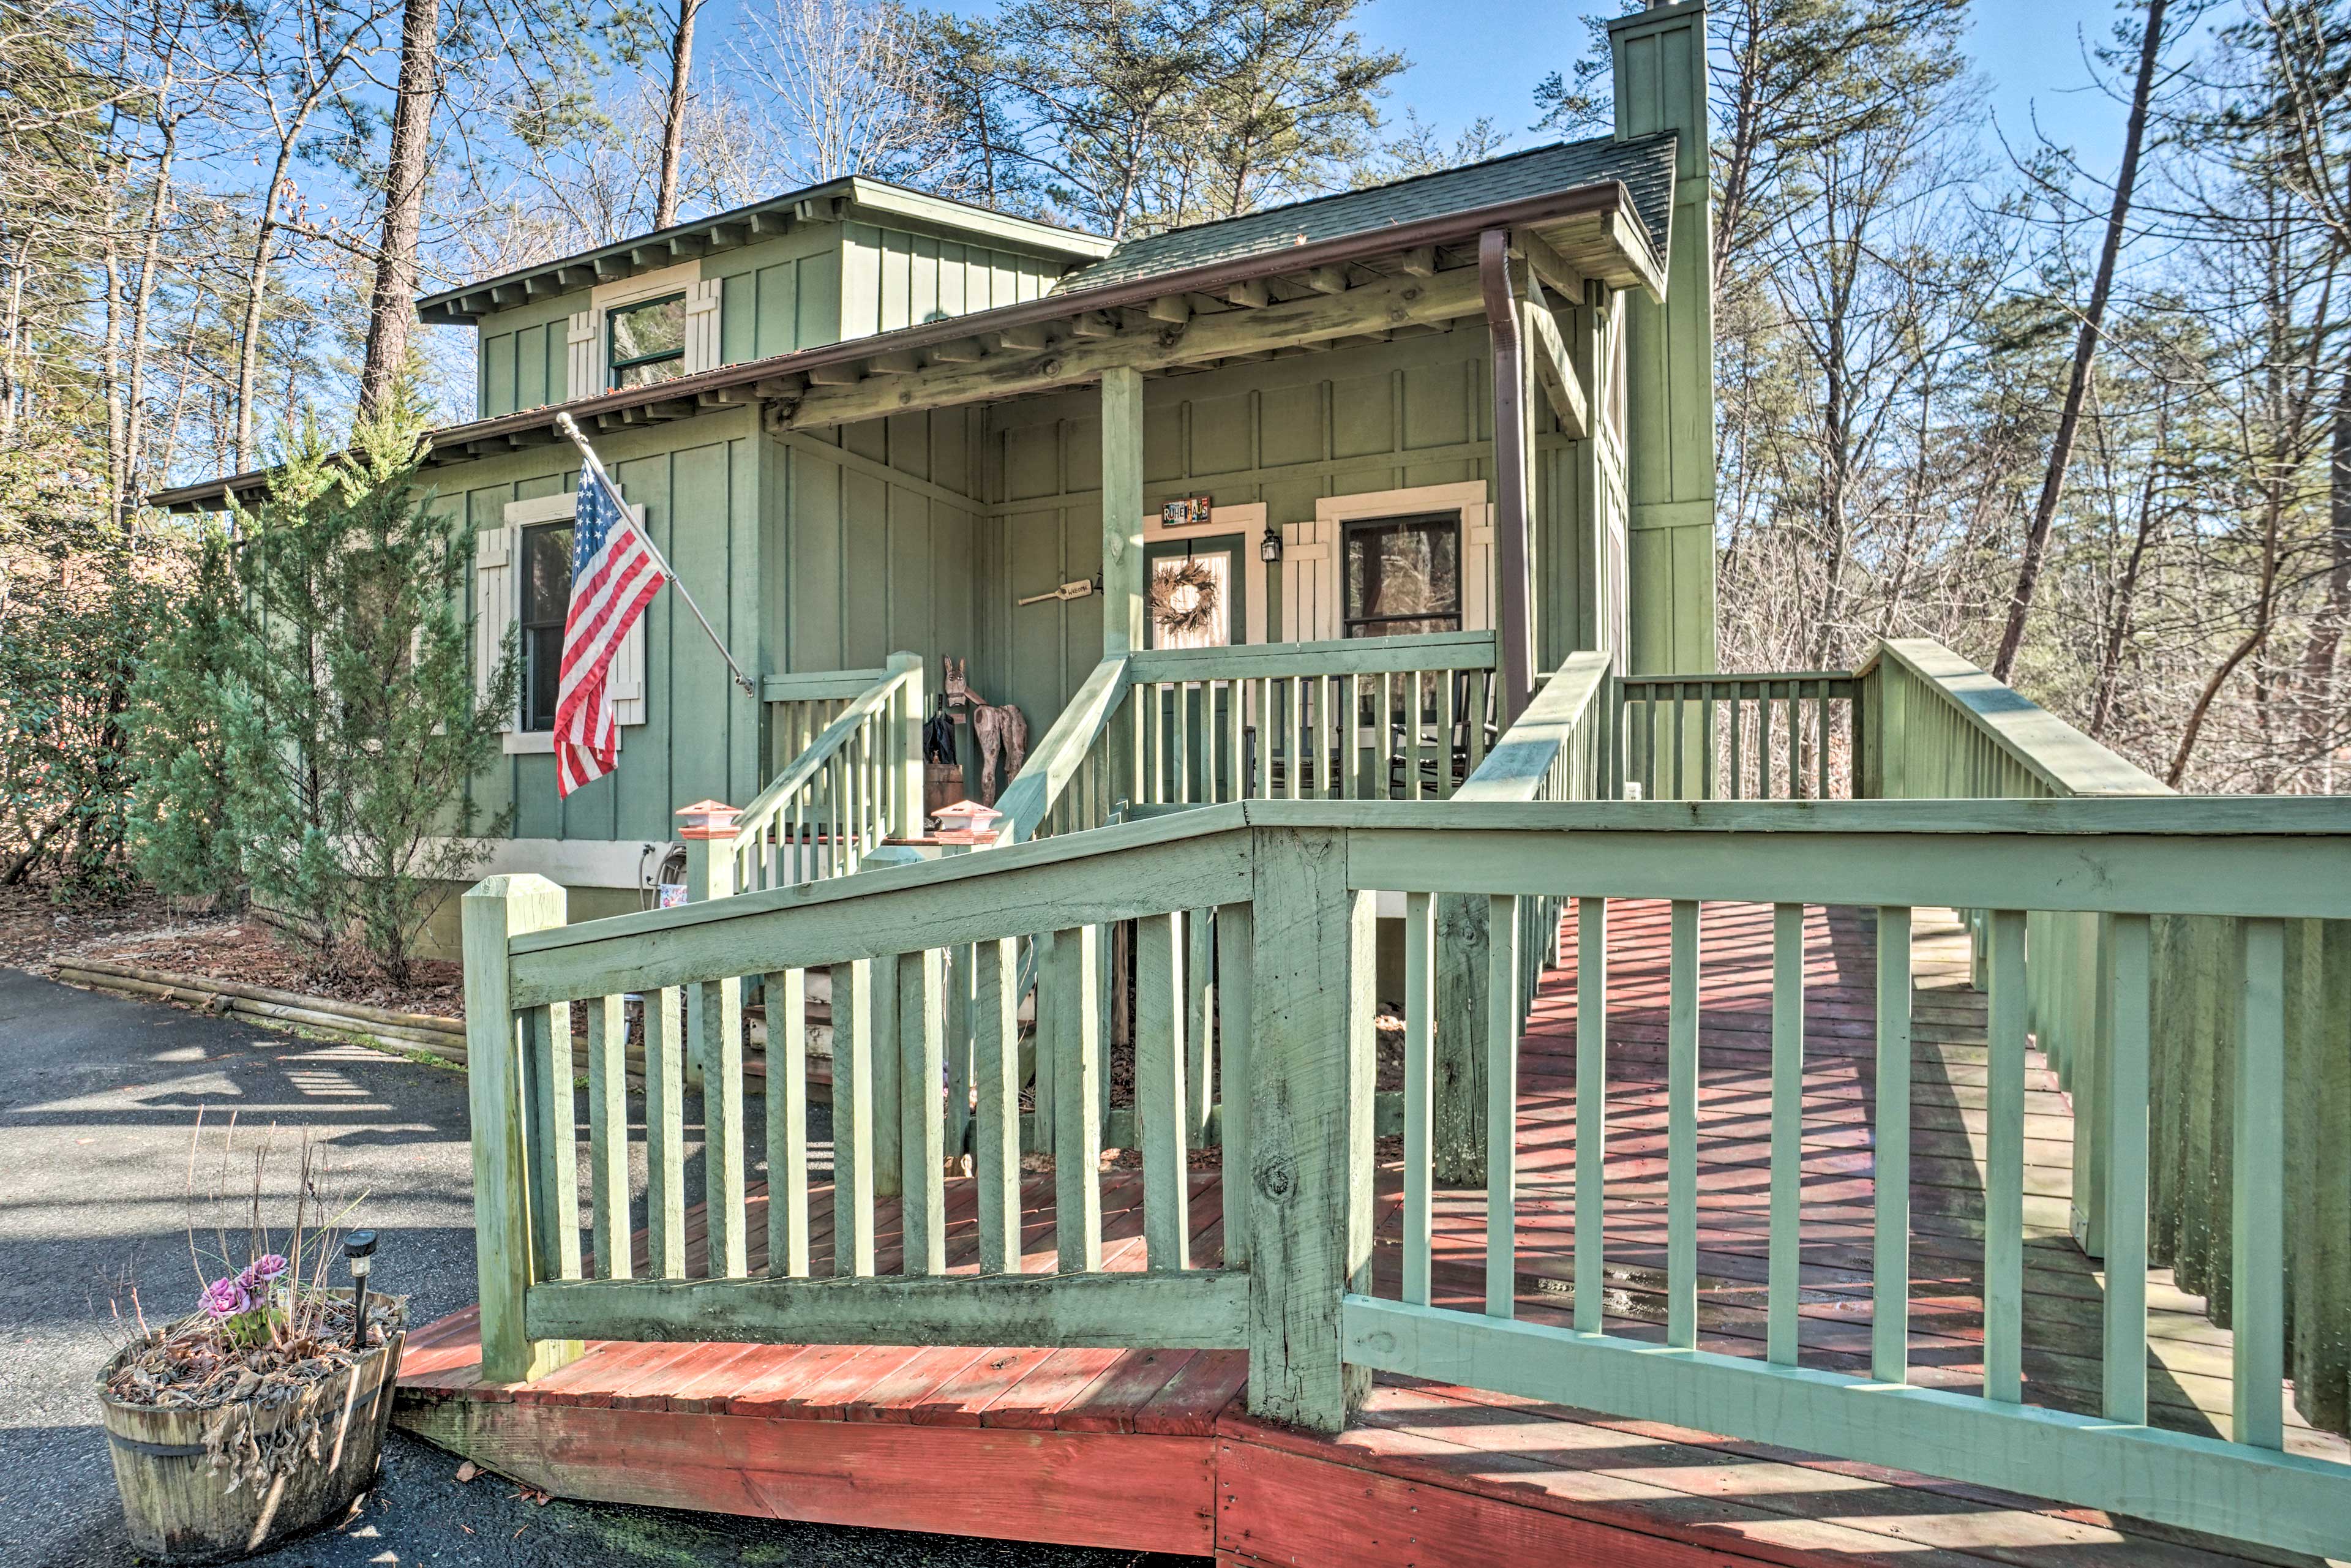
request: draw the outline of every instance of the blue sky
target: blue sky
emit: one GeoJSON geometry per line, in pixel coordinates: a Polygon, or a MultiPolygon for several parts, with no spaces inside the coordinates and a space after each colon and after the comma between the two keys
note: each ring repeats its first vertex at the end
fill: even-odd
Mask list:
{"type": "MultiPolygon", "coordinates": [[[[1481,115],[1489,115],[1518,146],[1541,140],[1528,132],[1534,87],[1551,71],[1563,68],[1584,47],[1586,14],[1616,15],[1618,6],[1547,0],[1367,0],[1358,16],[1358,30],[1369,45],[1404,51],[1411,63],[1385,105],[1393,119],[1412,106],[1447,135],[1481,115]],[[1544,39],[1552,46],[1530,48],[1530,41],[1544,39]]],[[[2104,173],[2119,157],[2123,109],[2090,83],[2085,47],[2105,41],[2117,14],[2116,0],[1974,0],[1967,47],[1989,91],[1983,134],[2002,136],[2020,150],[2032,140],[2035,115],[2043,132],[2075,150],[2088,171],[2104,173]]],[[[994,9],[987,0],[946,0],[945,9],[968,15],[994,9]]]]}
{"type": "MultiPolygon", "coordinates": [[[[1614,16],[1616,8],[1545,0],[1505,5],[1488,0],[1370,0],[1360,14],[1359,29],[1368,43],[1403,50],[1413,62],[1389,101],[1396,110],[1408,103],[1448,131],[1486,113],[1524,142],[1534,86],[1581,51],[1586,35],[1581,17],[1596,11],[1614,16]],[[1529,49],[1529,39],[1555,39],[1552,49],[1529,49]]],[[[1975,0],[1967,47],[1990,89],[1989,136],[1994,122],[2013,145],[2030,141],[2035,111],[2045,132],[2074,146],[2091,168],[2103,168],[2119,153],[2123,112],[2106,95],[2089,87],[2083,45],[2105,39],[2117,12],[2111,0],[1975,0]]]]}

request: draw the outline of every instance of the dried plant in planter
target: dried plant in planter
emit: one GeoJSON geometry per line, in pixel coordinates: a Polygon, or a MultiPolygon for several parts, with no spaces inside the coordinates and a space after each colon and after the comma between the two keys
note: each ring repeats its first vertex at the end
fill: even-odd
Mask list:
{"type": "MultiPolygon", "coordinates": [[[[135,1291],[131,1309],[138,1332],[100,1373],[99,1385],[133,1539],[173,1561],[215,1561],[298,1531],[347,1504],[372,1474],[404,1322],[405,1301],[367,1290],[360,1257],[372,1249],[372,1233],[343,1230],[364,1194],[337,1202],[323,1197],[324,1161],[306,1135],[300,1144],[290,1226],[281,1233],[263,1223],[263,1192],[275,1132],[252,1151],[252,1177],[240,1246],[220,1218],[235,1137],[233,1120],[221,1152],[223,1180],[214,1195],[214,1224],[189,1226],[189,1254],[197,1282],[195,1310],[159,1329],[149,1329],[135,1291]],[[207,1487],[192,1486],[185,1472],[198,1463],[213,1479],[207,1487]]],[[[190,1155],[191,1189],[199,1145],[190,1155]]]]}

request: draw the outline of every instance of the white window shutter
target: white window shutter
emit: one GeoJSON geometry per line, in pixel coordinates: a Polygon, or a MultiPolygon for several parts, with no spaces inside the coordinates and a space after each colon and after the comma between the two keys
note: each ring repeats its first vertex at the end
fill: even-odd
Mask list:
{"type": "Polygon", "coordinates": [[[598,347],[597,313],[591,309],[572,314],[569,319],[568,334],[569,398],[579,399],[600,394],[606,390],[602,383],[598,347]]]}
{"type": "Polygon", "coordinates": [[[690,374],[720,367],[722,351],[720,335],[722,279],[710,278],[688,286],[685,297],[685,330],[684,371],[690,374]]]}
{"type": "MultiPolygon", "coordinates": [[[[515,530],[511,526],[477,531],[475,541],[475,627],[477,700],[486,700],[492,692],[507,637],[517,616],[517,587],[512,566],[515,530]]],[[[513,730],[516,716],[510,711],[501,717],[500,730],[513,730]]]]}
{"type": "MultiPolygon", "coordinates": [[[[637,618],[617,649],[608,674],[608,684],[613,700],[616,722],[622,727],[643,725],[646,721],[646,630],[652,607],[637,618]]],[[[640,530],[645,527],[645,509],[641,505],[631,508],[640,530]]]]}
{"type": "Polygon", "coordinates": [[[1303,521],[1284,525],[1283,580],[1284,591],[1283,621],[1284,640],[1293,642],[1334,640],[1343,635],[1337,564],[1337,541],[1340,525],[1332,521],[1303,521]]]}
{"type": "Polygon", "coordinates": [[[1490,507],[1464,508],[1462,522],[1461,593],[1464,631],[1483,631],[1494,629],[1495,561],[1490,507]]]}

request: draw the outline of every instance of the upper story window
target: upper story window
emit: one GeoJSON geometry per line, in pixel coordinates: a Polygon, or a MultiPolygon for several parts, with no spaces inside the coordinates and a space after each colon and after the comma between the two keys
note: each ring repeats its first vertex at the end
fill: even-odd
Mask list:
{"type": "Polygon", "coordinates": [[[608,390],[642,386],[677,377],[685,372],[685,297],[680,294],[613,308],[607,312],[608,390]]]}
{"type": "Polygon", "coordinates": [[[1343,635],[1350,639],[1458,631],[1463,625],[1460,568],[1460,523],[1457,513],[1355,520],[1346,523],[1343,546],[1343,635]]]}
{"type": "Polygon", "coordinates": [[[572,574],[572,524],[566,522],[526,527],[521,535],[522,569],[519,624],[522,727],[523,731],[552,731],[559,692],[563,632],[567,617],[572,574]]]}

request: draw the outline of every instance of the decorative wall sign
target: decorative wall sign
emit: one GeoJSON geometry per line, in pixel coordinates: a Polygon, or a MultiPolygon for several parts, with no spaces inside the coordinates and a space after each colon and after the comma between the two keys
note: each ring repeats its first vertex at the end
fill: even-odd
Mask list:
{"type": "Polygon", "coordinates": [[[1212,521],[1212,497],[1204,495],[1168,501],[1163,504],[1161,517],[1162,528],[1174,528],[1207,524],[1212,521]]]}

